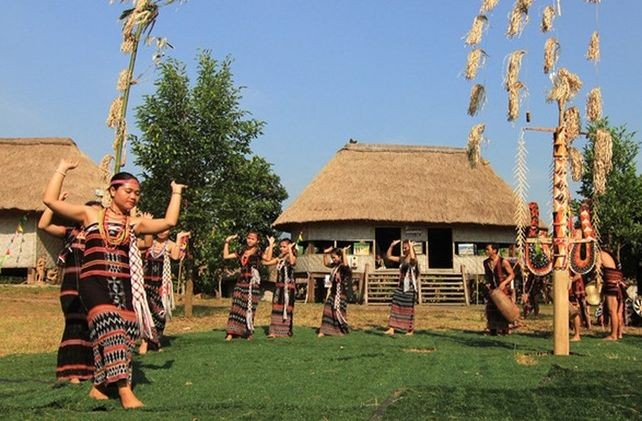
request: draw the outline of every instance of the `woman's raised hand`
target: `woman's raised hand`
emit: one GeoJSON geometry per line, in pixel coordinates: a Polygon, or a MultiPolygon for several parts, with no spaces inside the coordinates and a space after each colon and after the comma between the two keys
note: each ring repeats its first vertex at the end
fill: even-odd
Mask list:
{"type": "Polygon", "coordinates": [[[323,250],[324,253],[331,253],[333,249],[333,247],[331,246],[323,250]]]}
{"type": "Polygon", "coordinates": [[[239,235],[236,234],[226,237],[225,242],[228,243],[233,240],[239,237],[237,236],[239,235]]]}
{"type": "Polygon", "coordinates": [[[184,189],[188,187],[187,185],[183,184],[176,183],[175,179],[174,181],[173,179],[171,182],[172,193],[174,193],[181,194],[183,189],[184,189]]]}
{"type": "Polygon", "coordinates": [[[60,160],[57,170],[63,173],[65,173],[69,170],[73,170],[75,168],[79,165],[79,160],[77,159],[70,159],[64,158],[60,160]]]}

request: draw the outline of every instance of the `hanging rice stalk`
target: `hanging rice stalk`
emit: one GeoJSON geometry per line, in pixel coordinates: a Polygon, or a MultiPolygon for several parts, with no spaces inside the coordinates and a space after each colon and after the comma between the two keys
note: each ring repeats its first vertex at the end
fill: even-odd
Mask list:
{"type": "Polygon", "coordinates": [[[574,147],[569,147],[569,154],[571,162],[571,166],[572,180],[576,182],[580,181],[582,177],[584,168],[583,167],[583,158],[582,154],[578,149],[574,147]]]}
{"type": "Polygon", "coordinates": [[[559,57],[559,53],[560,47],[559,43],[556,38],[550,36],[545,43],[544,54],[544,73],[547,74],[551,72],[557,61],[559,57]]]}
{"type": "Polygon", "coordinates": [[[600,42],[599,33],[596,31],[594,31],[591,36],[588,49],[586,54],[587,60],[591,61],[595,63],[600,60],[600,42]]]}
{"type": "Polygon", "coordinates": [[[512,10],[509,15],[509,23],[506,35],[509,39],[520,35],[528,21],[528,11],[531,5],[533,0],[516,0],[512,10]]]}
{"type": "Polygon", "coordinates": [[[117,127],[121,119],[121,116],[123,100],[122,96],[119,96],[113,100],[110,106],[106,123],[108,127],[113,128],[117,127]]]}
{"type": "Polygon", "coordinates": [[[590,122],[594,122],[598,120],[602,117],[602,106],[601,89],[598,87],[592,89],[589,93],[587,97],[587,118],[590,122]]]}
{"type": "Polygon", "coordinates": [[[468,109],[468,114],[471,116],[475,116],[483,107],[485,103],[485,89],[483,85],[479,84],[475,84],[471,89],[470,98],[468,109]]]}
{"type": "Polygon", "coordinates": [[[586,0],[587,3],[597,4],[601,3],[601,0],[586,0]]]}
{"type": "Polygon", "coordinates": [[[488,26],[488,18],[484,15],[479,15],[474,18],[472,27],[468,33],[465,38],[465,44],[470,45],[476,45],[480,43],[484,29],[488,26]]]}
{"type": "Polygon", "coordinates": [[[541,28],[540,26],[541,31],[545,33],[551,31],[553,26],[553,21],[556,15],[555,8],[550,5],[545,7],[542,16],[541,28]]]}
{"type": "Polygon", "coordinates": [[[479,67],[483,66],[486,57],[486,53],[480,48],[476,48],[471,50],[468,55],[465,74],[465,78],[469,80],[473,79],[476,77],[479,67]]]}
{"type": "Polygon", "coordinates": [[[467,147],[467,153],[469,162],[471,167],[476,167],[481,159],[480,145],[483,140],[483,135],[485,128],[485,123],[479,123],[471,128],[468,138],[467,147]]]}
{"type": "Polygon", "coordinates": [[[482,0],[482,4],[480,10],[480,14],[485,14],[495,8],[499,1],[500,0],[482,0]]]}
{"type": "Polygon", "coordinates": [[[593,182],[594,192],[596,195],[600,195],[604,193],[606,189],[606,179],[612,168],[612,138],[609,130],[603,128],[599,128],[595,131],[594,138],[594,167],[593,182]]]}
{"type": "Polygon", "coordinates": [[[564,110],[563,121],[565,127],[565,131],[567,143],[569,143],[579,136],[581,129],[581,124],[580,115],[579,111],[577,107],[571,107],[564,110]]]}
{"type": "Polygon", "coordinates": [[[507,117],[508,121],[515,121],[519,115],[520,103],[521,96],[520,95],[520,91],[526,87],[521,83],[522,82],[517,81],[510,87],[508,97],[508,112],[507,117]]]}
{"type": "Polygon", "coordinates": [[[131,84],[131,76],[129,70],[130,69],[123,69],[120,73],[118,78],[117,85],[117,90],[121,92],[125,91],[127,87],[131,84]]]}
{"type": "Polygon", "coordinates": [[[521,67],[521,62],[524,55],[527,52],[523,50],[515,50],[510,56],[504,82],[504,86],[508,92],[518,81],[519,79],[519,74],[521,67]]]}
{"type": "Polygon", "coordinates": [[[526,228],[529,223],[529,212],[526,206],[525,206],[528,188],[527,174],[528,170],[526,163],[526,157],[527,153],[526,144],[524,137],[525,133],[523,129],[517,144],[516,161],[513,174],[515,181],[514,190],[515,210],[514,215],[516,230],[516,240],[518,261],[523,265],[523,261],[526,233],[526,228]]]}
{"type": "Polygon", "coordinates": [[[99,168],[101,172],[101,179],[104,184],[108,184],[112,176],[111,172],[109,168],[112,161],[114,159],[112,155],[106,154],[102,159],[100,163],[99,168]]]}
{"type": "Polygon", "coordinates": [[[553,80],[553,87],[548,94],[547,99],[548,102],[555,101],[566,102],[577,94],[582,87],[582,83],[578,76],[572,73],[565,68],[560,68],[553,80]]]}

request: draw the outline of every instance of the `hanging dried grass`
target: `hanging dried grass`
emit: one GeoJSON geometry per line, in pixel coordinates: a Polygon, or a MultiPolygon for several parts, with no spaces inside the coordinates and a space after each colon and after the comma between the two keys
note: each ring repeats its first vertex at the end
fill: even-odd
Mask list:
{"type": "Polygon", "coordinates": [[[479,15],[474,18],[472,27],[468,33],[465,38],[465,44],[470,45],[476,45],[481,42],[482,34],[488,23],[488,18],[484,15],[479,15]]]}
{"type": "Polygon", "coordinates": [[[485,124],[479,123],[471,128],[468,138],[467,147],[467,152],[468,158],[470,165],[474,168],[479,164],[481,157],[480,146],[483,139],[483,135],[485,128],[485,124]]]}
{"type": "Polygon", "coordinates": [[[550,36],[545,43],[544,54],[544,73],[547,74],[551,72],[557,61],[559,57],[559,53],[560,47],[559,43],[556,38],[550,36]]]}
{"type": "Polygon", "coordinates": [[[465,75],[466,79],[470,80],[475,78],[478,70],[484,63],[487,56],[485,52],[480,48],[475,48],[469,52],[467,60],[465,75]]]}
{"type": "Polygon", "coordinates": [[[512,121],[516,120],[519,115],[520,105],[520,91],[526,87],[522,83],[517,81],[510,87],[508,97],[508,112],[507,117],[508,121],[512,121]]]}
{"type": "Polygon", "coordinates": [[[610,130],[599,128],[595,131],[594,138],[594,164],[593,185],[595,194],[600,195],[604,193],[606,189],[606,179],[612,168],[612,139],[610,130]]]}
{"type": "Polygon", "coordinates": [[[587,60],[597,63],[600,59],[600,42],[599,33],[596,31],[594,31],[591,36],[586,56],[587,60]]]}
{"type": "Polygon", "coordinates": [[[117,90],[121,92],[125,91],[127,88],[131,83],[131,74],[128,69],[123,69],[119,74],[119,75],[117,83],[117,90]]]}
{"type": "Polygon", "coordinates": [[[471,116],[475,116],[481,109],[485,103],[485,89],[483,85],[479,84],[475,84],[471,89],[470,98],[468,109],[468,114],[471,116]]]}
{"type": "Polygon", "coordinates": [[[112,161],[115,158],[111,155],[107,154],[102,159],[100,163],[99,168],[101,172],[101,179],[103,183],[109,183],[110,180],[112,176],[110,169],[110,165],[112,161]]]}
{"type": "Polygon", "coordinates": [[[594,122],[598,120],[602,117],[602,105],[601,88],[597,87],[591,90],[587,96],[587,118],[590,122],[594,122]]]}
{"type": "Polygon", "coordinates": [[[581,122],[580,115],[579,111],[577,107],[571,107],[564,110],[563,120],[565,128],[566,139],[568,143],[572,142],[576,138],[579,136],[581,129],[581,122]]]}
{"type": "Polygon", "coordinates": [[[108,127],[113,128],[117,127],[121,118],[123,100],[122,96],[119,96],[113,100],[110,106],[106,123],[108,127]]]}
{"type": "Polygon", "coordinates": [[[509,15],[509,23],[506,35],[509,39],[520,35],[528,21],[528,11],[531,5],[533,0],[516,0],[516,1],[509,15]]]}
{"type": "Polygon", "coordinates": [[[601,0],[586,0],[587,3],[597,4],[601,3],[601,0]]]}
{"type": "Polygon", "coordinates": [[[548,94],[547,99],[548,102],[555,101],[566,102],[577,94],[582,87],[582,83],[579,77],[569,71],[565,68],[560,68],[553,80],[553,87],[548,94]]]}
{"type": "Polygon", "coordinates": [[[526,51],[522,50],[515,50],[510,56],[508,63],[507,71],[505,76],[504,85],[507,91],[508,91],[518,82],[522,59],[526,51]]]}
{"type": "Polygon", "coordinates": [[[542,17],[541,28],[540,26],[541,31],[545,33],[551,31],[553,26],[553,22],[556,14],[555,8],[550,5],[545,7],[543,11],[542,17]]]}
{"type": "Polygon", "coordinates": [[[584,171],[583,164],[583,157],[581,152],[575,147],[571,147],[569,150],[569,154],[571,162],[571,173],[573,181],[577,182],[581,180],[584,171]]]}
{"type": "Polygon", "coordinates": [[[485,14],[495,8],[499,1],[500,0],[482,0],[482,4],[480,10],[480,14],[485,14]]]}
{"type": "Polygon", "coordinates": [[[126,53],[130,53],[134,52],[135,40],[133,35],[129,36],[124,37],[123,41],[120,46],[121,52],[126,53]]]}

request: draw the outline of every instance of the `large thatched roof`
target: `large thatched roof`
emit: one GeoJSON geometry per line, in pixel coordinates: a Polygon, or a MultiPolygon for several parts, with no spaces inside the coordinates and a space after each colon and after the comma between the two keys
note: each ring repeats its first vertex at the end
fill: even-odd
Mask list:
{"type": "Polygon", "coordinates": [[[40,211],[44,210],[42,198],[46,184],[54,172],[61,158],[79,159],[79,166],[67,175],[63,189],[69,192],[69,201],[76,203],[83,203],[88,200],[96,199],[95,190],[99,188],[104,188],[101,178],[101,171],[93,161],[79,150],[75,143],[69,138],[0,138],[0,173],[2,174],[0,188],[0,210],[6,210],[13,209],[27,211],[40,211]]]}
{"type": "Polygon", "coordinates": [[[273,222],[276,228],[286,230],[294,225],[316,222],[343,221],[360,221],[408,223],[476,224],[502,226],[512,226],[514,209],[512,189],[487,165],[479,164],[476,169],[470,167],[465,150],[461,148],[351,143],[344,145],[287,209],[273,222]]]}

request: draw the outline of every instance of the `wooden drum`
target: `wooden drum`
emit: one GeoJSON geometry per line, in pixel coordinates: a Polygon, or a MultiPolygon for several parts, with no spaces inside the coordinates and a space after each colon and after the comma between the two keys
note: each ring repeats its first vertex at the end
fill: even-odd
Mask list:
{"type": "Polygon", "coordinates": [[[516,321],[519,317],[520,311],[516,304],[512,301],[510,297],[505,294],[499,289],[494,289],[490,294],[491,299],[498,309],[502,315],[506,318],[509,323],[516,321]]]}

